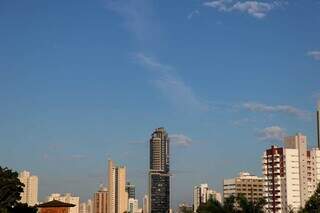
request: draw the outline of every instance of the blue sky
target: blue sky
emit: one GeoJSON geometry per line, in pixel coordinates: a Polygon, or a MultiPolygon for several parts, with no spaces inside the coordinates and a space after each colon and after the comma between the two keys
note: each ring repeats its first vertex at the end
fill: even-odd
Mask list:
{"type": "Polygon", "coordinates": [[[308,136],[310,147],[315,145],[315,124],[314,113],[320,92],[320,1],[304,1],[186,0],[182,1],[126,0],[30,0],[26,1],[10,0],[0,0],[0,139],[2,147],[0,151],[0,164],[18,170],[27,169],[40,177],[40,200],[52,192],[73,192],[84,200],[89,198],[106,179],[106,161],[109,157],[128,167],[128,179],[136,185],[139,198],[146,192],[148,161],[148,139],[154,128],[164,125],[171,137],[172,199],[173,206],[182,201],[192,201],[192,186],[206,181],[220,192],[223,178],[230,178],[243,169],[261,176],[260,157],[264,149],[273,144],[280,144],[283,136],[302,132],[308,136]]]}

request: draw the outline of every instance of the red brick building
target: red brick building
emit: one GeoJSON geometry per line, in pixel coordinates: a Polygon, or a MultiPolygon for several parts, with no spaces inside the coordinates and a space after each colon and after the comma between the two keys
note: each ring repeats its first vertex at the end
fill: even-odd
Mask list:
{"type": "Polygon", "coordinates": [[[73,204],[65,203],[60,201],[54,200],[52,201],[38,205],[36,207],[40,209],[40,213],[69,213],[69,208],[76,206],[73,204]]]}

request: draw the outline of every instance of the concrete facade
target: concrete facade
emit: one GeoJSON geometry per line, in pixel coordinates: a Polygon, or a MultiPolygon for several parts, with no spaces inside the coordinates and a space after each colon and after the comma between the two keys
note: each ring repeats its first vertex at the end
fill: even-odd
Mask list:
{"type": "Polygon", "coordinates": [[[307,150],[307,137],[299,133],[293,136],[285,137],[284,142],[285,147],[277,147],[273,146],[265,151],[263,157],[263,169],[265,185],[264,190],[264,195],[267,200],[267,208],[272,212],[282,213],[287,212],[291,209],[297,212],[299,208],[304,206],[306,202],[314,192],[320,179],[320,153],[319,149],[307,150]]]}
{"type": "Polygon", "coordinates": [[[113,161],[109,159],[108,164],[108,191],[107,208],[107,212],[110,213],[122,213],[126,211],[127,211],[128,195],[126,191],[126,167],[121,166],[121,167],[115,165],[113,161]]]}
{"type": "Polygon", "coordinates": [[[94,193],[93,204],[93,213],[107,213],[107,208],[108,192],[106,187],[100,186],[99,190],[98,191],[94,193]]]}
{"type": "Polygon", "coordinates": [[[263,198],[263,177],[259,177],[251,174],[247,172],[241,172],[240,171],[239,176],[229,179],[225,179],[223,182],[223,198],[225,199],[231,196],[231,195],[236,197],[241,194],[245,197],[250,201],[256,201],[261,198],[263,198]]]}
{"type": "Polygon", "coordinates": [[[24,190],[21,194],[21,201],[22,203],[26,203],[31,206],[33,206],[37,204],[38,202],[38,177],[36,176],[31,175],[31,173],[27,171],[22,171],[19,175],[18,177],[20,181],[20,182],[24,184],[23,190],[24,190]]]}

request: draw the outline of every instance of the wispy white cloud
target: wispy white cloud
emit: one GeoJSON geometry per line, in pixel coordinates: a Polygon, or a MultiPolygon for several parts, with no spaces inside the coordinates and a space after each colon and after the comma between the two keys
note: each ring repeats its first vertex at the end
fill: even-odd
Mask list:
{"type": "Polygon", "coordinates": [[[288,105],[273,105],[275,106],[254,102],[247,102],[242,104],[242,107],[250,111],[257,112],[277,113],[283,113],[296,116],[300,118],[307,119],[309,119],[310,116],[308,112],[302,110],[292,106],[288,105]]]}
{"type": "Polygon", "coordinates": [[[199,10],[193,10],[188,16],[188,18],[189,20],[193,18],[195,15],[199,15],[200,14],[199,10]]]}
{"type": "Polygon", "coordinates": [[[228,5],[232,3],[232,0],[213,0],[215,1],[208,2],[204,2],[203,5],[206,6],[210,7],[215,8],[221,11],[229,11],[230,9],[230,5],[228,5]]]}
{"type": "Polygon", "coordinates": [[[170,142],[171,143],[175,145],[182,146],[186,147],[191,145],[192,141],[190,138],[182,134],[171,134],[170,136],[169,134],[170,142]]]}
{"type": "Polygon", "coordinates": [[[105,0],[106,4],[106,8],[114,12],[123,18],[125,25],[131,33],[133,33],[138,40],[145,43],[148,40],[155,37],[155,35],[159,33],[156,29],[159,29],[159,27],[153,27],[156,25],[153,19],[154,18],[153,13],[152,5],[152,1],[146,0],[105,0]]]}
{"type": "Polygon", "coordinates": [[[237,2],[237,3],[233,5],[232,10],[237,10],[241,12],[245,12],[257,18],[261,18],[265,17],[268,12],[272,10],[275,6],[274,4],[267,3],[255,1],[247,1],[245,2],[237,2]]]}
{"type": "Polygon", "coordinates": [[[162,93],[175,105],[183,109],[195,109],[203,111],[209,110],[207,104],[200,100],[195,94],[192,88],[188,86],[187,84],[176,75],[174,73],[175,69],[169,65],[163,64],[153,58],[142,53],[138,53],[134,55],[134,59],[140,64],[149,70],[153,71],[155,75],[156,79],[154,82],[156,87],[161,90],[162,93]]]}
{"type": "Polygon", "coordinates": [[[315,60],[320,60],[320,51],[315,51],[317,50],[313,51],[309,51],[307,54],[315,60]]]}
{"type": "Polygon", "coordinates": [[[211,7],[216,9],[220,11],[227,12],[237,11],[241,12],[246,13],[256,18],[263,18],[272,10],[278,7],[283,4],[283,1],[264,2],[260,1],[244,1],[224,0],[216,0],[212,1],[203,3],[204,6],[211,7]]]}
{"type": "Polygon", "coordinates": [[[284,129],[278,126],[271,126],[263,129],[258,132],[258,137],[260,140],[267,141],[283,141],[284,137],[287,135],[284,129]]]}

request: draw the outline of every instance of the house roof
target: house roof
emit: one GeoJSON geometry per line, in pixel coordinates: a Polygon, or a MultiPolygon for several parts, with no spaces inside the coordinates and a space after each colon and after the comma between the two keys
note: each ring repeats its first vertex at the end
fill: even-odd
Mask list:
{"type": "Polygon", "coordinates": [[[68,203],[65,203],[57,200],[53,200],[51,201],[37,205],[38,208],[42,208],[55,207],[72,207],[76,206],[76,205],[68,203]]]}

